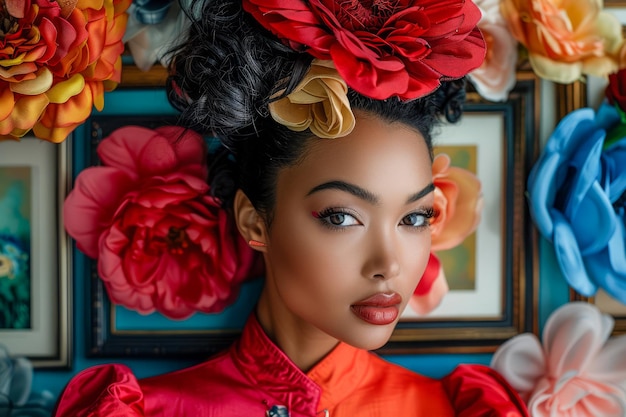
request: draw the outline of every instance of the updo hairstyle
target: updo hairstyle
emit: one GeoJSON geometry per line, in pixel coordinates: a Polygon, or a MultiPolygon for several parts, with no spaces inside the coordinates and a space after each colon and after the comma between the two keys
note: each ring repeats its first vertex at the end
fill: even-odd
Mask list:
{"type": "MultiPolygon", "coordinates": [[[[195,2],[185,11],[192,21],[187,38],[173,51],[167,83],[168,99],[173,106],[180,111],[180,124],[202,134],[218,138],[222,146],[211,158],[210,180],[212,193],[222,200],[224,208],[231,209],[235,190],[241,189],[270,227],[274,205],[277,176],[281,169],[296,164],[303,155],[307,141],[313,137],[310,131],[296,132],[274,121],[269,113],[268,105],[276,92],[286,89],[284,95],[290,94],[307,72],[313,58],[305,52],[296,52],[258,24],[252,16],[242,10],[241,1],[205,0],[195,2]]],[[[359,110],[378,116],[389,122],[399,122],[414,128],[422,134],[432,155],[432,130],[444,117],[451,123],[460,118],[465,97],[465,80],[446,81],[432,95],[409,101],[402,101],[396,97],[385,100],[374,100],[349,90],[348,97],[353,110],[359,110]]]]}

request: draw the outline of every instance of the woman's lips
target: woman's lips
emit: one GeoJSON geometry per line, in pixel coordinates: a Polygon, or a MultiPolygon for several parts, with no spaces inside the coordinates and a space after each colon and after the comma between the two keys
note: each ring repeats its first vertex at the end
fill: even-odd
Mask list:
{"type": "Polygon", "coordinates": [[[387,325],[393,323],[397,318],[399,314],[399,304],[401,303],[402,299],[400,295],[396,293],[386,294],[388,293],[379,293],[351,305],[351,311],[361,319],[371,324],[378,325],[387,325]]]}

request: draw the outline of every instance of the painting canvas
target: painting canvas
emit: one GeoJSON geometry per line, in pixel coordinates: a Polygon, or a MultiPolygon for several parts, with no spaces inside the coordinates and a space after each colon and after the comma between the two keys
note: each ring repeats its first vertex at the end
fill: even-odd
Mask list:
{"type": "Polygon", "coordinates": [[[54,144],[28,136],[19,141],[0,141],[0,342],[14,355],[26,356],[37,367],[66,367],[70,365],[70,342],[69,311],[70,307],[67,238],[62,229],[62,222],[59,214],[60,204],[64,197],[68,179],[67,153],[68,143],[54,144]]]}
{"type": "MultiPolygon", "coordinates": [[[[458,246],[450,249],[437,252],[437,255],[441,262],[450,290],[474,290],[476,287],[476,263],[477,243],[476,234],[472,233],[458,246]]],[[[451,159],[451,165],[457,167],[465,169],[475,174],[477,173],[477,156],[478,150],[476,145],[460,145],[456,146],[437,146],[434,151],[435,155],[441,153],[447,154],[451,159]]]]}
{"type": "Polygon", "coordinates": [[[0,167],[0,329],[31,329],[31,285],[30,264],[31,244],[30,240],[31,224],[31,167],[0,167]]]}
{"type": "Polygon", "coordinates": [[[449,250],[437,251],[436,255],[440,260],[450,290],[438,307],[426,315],[420,315],[408,308],[401,317],[408,322],[439,320],[443,319],[466,320],[472,319],[489,320],[498,320],[502,317],[504,282],[502,272],[502,260],[500,256],[504,245],[502,222],[504,218],[502,188],[507,175],[504,163],[506,156],[505,142],[503,136],[505,120],[499,112],[472,112],[468,110],[460,124],[444,126],[437,140],[434,154],[445,153],[450,157],[452,166],[463,168],[475,174],[481,182],[483,198],[483,205],[481,219],[476,231],[470,235],[459,245],[449,250]],[[481,126],[491,126],[479,135],[472,134],[481,131],[481,126]]]}

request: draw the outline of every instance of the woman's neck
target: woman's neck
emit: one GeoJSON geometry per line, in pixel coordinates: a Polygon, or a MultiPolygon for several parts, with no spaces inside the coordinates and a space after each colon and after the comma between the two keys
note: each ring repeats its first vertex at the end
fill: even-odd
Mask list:
{"type": "Polygon", "coordinates": [[[308,371],[331,351],[338,344],[338,340],[330,336],[319,329],[302,320],[287,309],[283,303],[274,301],[279,297],[273,297],[270,289],[265,286],[261,294],[256,312],[260,324],[270,339],[304,372],[308,371]]]}

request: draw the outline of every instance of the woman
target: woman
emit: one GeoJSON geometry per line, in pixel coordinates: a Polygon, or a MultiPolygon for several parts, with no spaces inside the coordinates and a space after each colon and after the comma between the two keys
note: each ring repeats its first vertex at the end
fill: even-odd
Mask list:
{"type": "Polygon", "coordinates": [[[462,75],[481,64],[485,47],[475,25],[481,14],[470,1],[333,2],[329,1],[212,1],[189,14],[200,16],[191,26],[189,37],[174,53],[168,85],[171,99],[188,127],[219,138],[224,148],[211,169],[212,186],[251,247],[262,254],[265,264],[265,283],[257,305],[239,340],[228,350],[195,367],[138,381],[128,368],[114,364],[84,370],[70,382],[58,404],[56,416],[389,416],[527,416],[523,403],[498,374],[483,366],[462,366],[441,380],[430,379],[389,363],[367,351],[384,346],[426,267],[430,250],[430,223],[434,220],[431,131],[443,113],[450,119],[458,118],[463,89],[462,75]]]}

